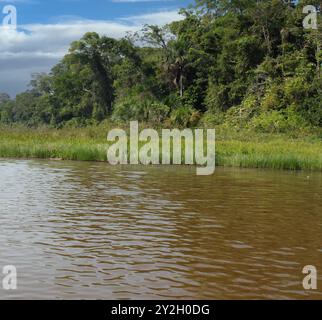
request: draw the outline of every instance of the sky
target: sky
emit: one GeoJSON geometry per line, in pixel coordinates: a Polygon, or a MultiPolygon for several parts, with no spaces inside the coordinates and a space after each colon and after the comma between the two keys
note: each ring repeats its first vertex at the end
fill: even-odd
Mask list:
{"type": "Polygon", "coordinates": [[[162,25],[181,18],[178,14],[179,8],[186,7],[195,1],[191,0],[0,0],[0,92],[6,92],[12,96],[27,89],[28,84],[31,78],[31,74],[41,72],[47,72],[67,53],[70,42],[81,38],[83,34],[89,31],[94,31],[112,37],[119,38],[125,35],[127,31],[136,31],[141,29],[144,24],[155,24],[162,25]],[[2,11],[8,5],[13,5],[17,11],[17,29],[10,29],[3,27],[2,23],[7,14],[2,11]]]}

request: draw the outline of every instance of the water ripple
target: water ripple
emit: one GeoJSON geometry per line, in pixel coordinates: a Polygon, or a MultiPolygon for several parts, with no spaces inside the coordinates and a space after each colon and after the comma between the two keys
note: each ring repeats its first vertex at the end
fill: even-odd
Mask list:
{"type": "Polygon", "coordinates": [[[0,266],[12,264],[18,267],[18,290],[9,294],[0,290],[0,298],[45,298],[164,299],[170,298],[193,299],[265,299],[322,298],[322,291],[308,292],[302,289],[302,267],[311,263],[322,271],[322,228],[322,200],[320,196],[322,188],[322,174],[317,174],[308,180],[305,173],[220,169],[212,177],[197,177],[193,168],[185,167],[111,167],[104,163],[88,163],[0,160],[0,266]]]}

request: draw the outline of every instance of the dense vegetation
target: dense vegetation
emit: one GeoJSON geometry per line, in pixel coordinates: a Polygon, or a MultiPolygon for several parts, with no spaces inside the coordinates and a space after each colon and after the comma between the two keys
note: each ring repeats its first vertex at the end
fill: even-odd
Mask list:
{"type": "Polygon", "coordinates": [[[322,127],[322,79],[321,75],[322,53],[322,41],[321,22],[318,30],[305,30],[301,24],[305,16],[302,12],[303,5],[310,4],[320,8],[320,1],[313,0],[296,2],[281,0],[196,0],[196,6],[181,10],[184,19],[163,27],[147,25],[140,33],[118,40],[92,33],[85,34],[82,39],[71,44],[68,54],[47,74],[34,75],[29,89],[12,99],[6,94],[0,94],[0,122],[8,125],[21,123],[30,127],[45,125],[53,127],[82,126],[99,123],[107,119],[120,122],[134,119],[156,125],[196,126],[219,125],[252,129],[265,132],[288,132],[322,127]]]}
{"type": "MultiPolygon", "coordinates": [[[[234,130],[220,126],[217,128],[216,151],[216,164],[222,166],[300,170],[298,169],[322,171],[322,137],[315,134],[309,134],[295,138],[290,138],[289,134],[258,133],[254,134],[248,130],[234,130]]],[[[75,128],[63,128],[59,129],[44,127],[33,128],[21,127],[8,127],[0,131],[0,157],[21,158],[33,158],[63,160],[96,161],[107,161],[107,149],[106,132],[113,128],[110,124],[104,122],[97,125],[75,128]]],[[[124,129],[129,128],[124,123],[124,129]]]]}

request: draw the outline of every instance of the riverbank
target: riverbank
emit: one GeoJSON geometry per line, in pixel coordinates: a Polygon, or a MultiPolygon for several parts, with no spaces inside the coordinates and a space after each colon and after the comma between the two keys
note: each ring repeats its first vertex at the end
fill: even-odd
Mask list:
{"type": "MultiPolygon", "coordinates": [[[[284,134],[262,134],[249,131],[237,131],[218,128],[217,132],[216,155],[216,161],[219,166],[254,168],[263,168],[297,170],[309,170],[322,171],[322,140],[321,135],[311,134],[292,136],[284,134]]],[[[1,127],[0,132],[0,157],[7,158],[29,158],[52,159],[86,161],[106,161],[106,152],[107,148],[106,135],[111,128],[103,125],[83,128],[65,128],[61,129],[43,128],[34,129],[26,128],[15,128],[1,127]]]]}

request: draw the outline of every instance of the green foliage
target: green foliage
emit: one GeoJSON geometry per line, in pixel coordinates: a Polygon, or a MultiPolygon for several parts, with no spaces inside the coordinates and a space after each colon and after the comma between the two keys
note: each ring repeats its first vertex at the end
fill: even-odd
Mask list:
{"type": "Polygon", "coordinates": [[[135,120],[145,122],[149,122],[155,125],[158,125],[166,120],[167,116],[169,115],[170,109],[167,105],[154,101],[147,99],[143,96],[139,97],[130,97],[117,103],[116,103],[112,118],[115,121],[127,122],[131,120],[135,120]]]}
{"type": "Polygon", "coordinates": [[[47,74],[34,75],[29,90],[20,94],[14,99],[5,94],[0,94],[0,122],[5,124],[22,123],[30,127],[45,125],[59,127],[83,126],[112,119],[122,122],[137,120],[150,123],[154,126],[167,125],[189,126],[217,124],[238,128],[247,128],[267,132],[282,132],[322,126],[322,35],[321,30],[305,30],[302,25],[303,17],[302,9],[304,4],[319,5],[319,1],[249,0],[230,1],[226,0],[196,0],[196,6],[181,10],[183,19],[162,27],[151,25],[145,26],[140,35],[117,40],[91,32],[85,34],[80,40],[73,42],[67,55],[47,74]]]}
{"type": "Polygon", "coordinates": [[[200,112],[190,107],[191,108],[185,107],[180,107],[172,111],[170,119],[174,125],[182,127],[195,127],[198,123],[200,119],[200,112]]]}
{"type": "Polygon", "coordinates": [[[304,129],[307,125],[304,119],[296,113],[292,107],[291,107],[283,111],[274,110],[261,113],[258,116],[254,117],[248,125],[248,127],[257,131],[271,133],[289,132],[297,130],[304,129]]]}
{"type": "Polygon", "coordinates": [[[211,127],[222,124],[224,122],[224,118],[225,116],[223,112],[218,112],[215,114],[208,112],[206,112],[201,118],[199,122],[199,123],[201,126],[206,128],[211,127]]]}
{"type": "Polygon", "coordinates": [[[148,116],[147,121],[151,122],[152,124],[159,125],[164,122],[169,114],[170,110],[170,109],[167,105],[160,103],[156,102],[153,102],[150,106],[148,110],[148,116]]]}
{"type": "MultiPolygon", "coordinates": [[[[300,169],[322,171],[322,159],[321,155],[322,145],[321,140],[309,134],[304,137],[300,133],[298,138],[290,139],[289,135],[256,133],[247,130],[237,131],[229,129],[227,132],[220,127],[217,129],[216,158],[217,165],[226,166],[249,167],[299,170],[300,169]]],[[[106,161],[106,133],[110,128],[115,128],[115,124],[104,121],[98,125],[92,126],[56,129],[43,127],[33,128],[28,128],[16,125],[10,127],[0,126],[0,157],[41,158],[63,160],[106,161]]],[[[128,131],[128,123],[123,128],[128,131]]]]}

